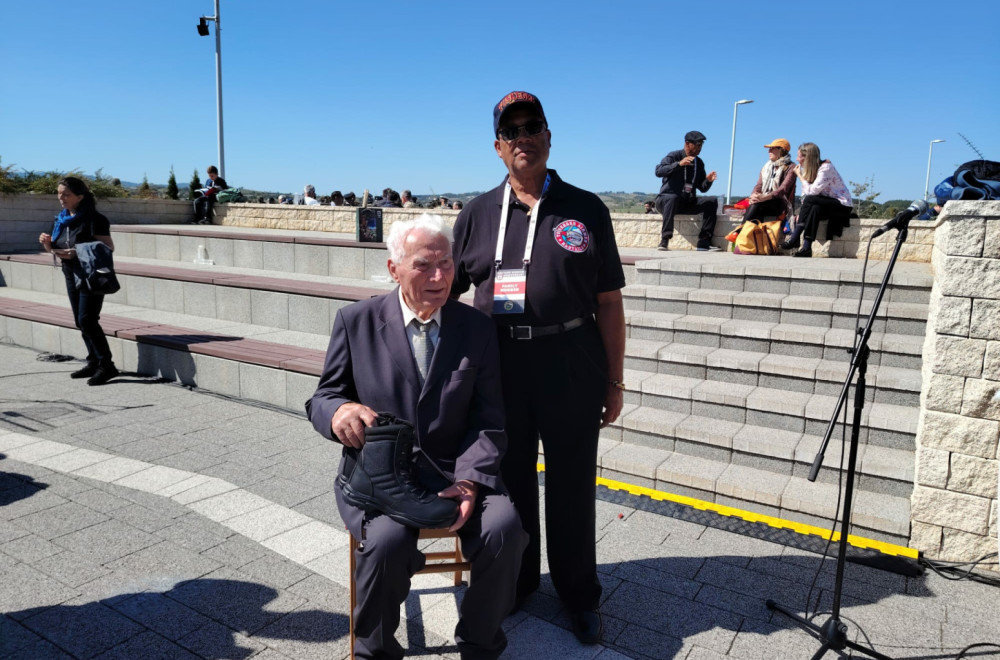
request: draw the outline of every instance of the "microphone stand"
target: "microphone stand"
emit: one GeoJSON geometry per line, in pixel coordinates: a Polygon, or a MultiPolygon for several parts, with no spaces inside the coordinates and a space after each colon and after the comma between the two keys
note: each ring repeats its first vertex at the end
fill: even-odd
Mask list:
{"type": "Polygon", "coordinates": [[[857,329],[860,339],[853,350],[851,365],[823,439],[808,476],[809,481],[815,481],[822,465],[825,453],[839,416],[849,394],[850,387],[856,373],[858,377],[854,398],[854,407],[840,536],[838,542],[838,551],[831,617],[821,626],[770,599],[765,602],[769,610],[781,612],[792,619],[796,624],[821,642],[821,646],[811,659],[818,660],[830,650],[838,652],[847,647],[877,660],[893,660],[889,657],[846,638],[848,626],[842,622],[840,616],[842,590],[850,524],[862,412],[865,406],[866,376],[870,351],[868,346],[874,323],[902,245],[907,238],[909,219],[899,223],[896,243],[865,326],[857,329]]]}

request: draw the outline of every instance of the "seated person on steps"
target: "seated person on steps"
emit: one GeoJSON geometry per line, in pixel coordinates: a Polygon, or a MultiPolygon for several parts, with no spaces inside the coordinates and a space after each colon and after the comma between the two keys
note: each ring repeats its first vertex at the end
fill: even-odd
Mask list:
{"type": "Polygon", "coordinates": [[[789,156],[790,144],[786,139],[779,138],[764,146],[768,149],[769,159],[762,168],[755,186],[749,199],[750,205],[744,215],[744,220],[762,220],[767,217],[776,219],[784,215],[789,216],[793,210],[796,180],[795,169],[789,156]]]}
{"type": "Polygon", "coordinates": [[[798,165],[796,169],[796,176],[803,181],[802,199],[797,222],[790,237],[780,245],[782,249],[787,250],[798,248],[800,244],[800,237],[804,234],[800,249],[792,255],[796,257],[812,257],[812,244],[816,237],[819,221],[825,218],[828,222],[826,240],[840,236],[844,228],[850,226],[849,220],[852,210],[852,198],[840,175],[829,160],[822,160],[818,146],[807,141],[798,148],[798,165]]]}
{"type": "Polygon", "coordinates": [[[698,251],[716,251],[721,249],[711,244],[717,219],[718,201],[713,197],[697,197],[696,191],[707,192],[718,175],[715,171],[706,173],[705,164],[699,156],[706,138],[700,131],[690,131],[685,135],[683,149],[669,152],[655,169],[655,175],[662,179],[661,189],[655,200],[655,207],[662,215],[661,237],[658,250],[666,250],[674,232],[674,218],[676,213],[702,214],[702,222],[697,244],[698,251]]]}
{"type": "Polygon", "coordinates": [[[223,190],[229,188],[226,182],[219,174],[219,170],[215,165],[207,167],[207,173],[209,181],[207,186],[197,191],[198,195],[194,201],[194,205],[195,217],[191,224],[210,224],[212,208],[217,194],[223,190]]]}

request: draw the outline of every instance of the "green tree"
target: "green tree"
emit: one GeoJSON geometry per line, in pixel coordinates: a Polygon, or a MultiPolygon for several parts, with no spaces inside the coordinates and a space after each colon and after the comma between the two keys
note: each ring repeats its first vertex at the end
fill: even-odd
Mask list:
{"type": "Polygon", "coordinates": [[[20,192],[18,176],[12,172],[14,165],[2,166],[2,159],[0,159],[0,195],[6,196],[20,192]]]}
{"type": "Polygon", "coordinates": [[[167,198],[175,200],[179,199],[179,191],[173,166],[171,166],[167,187],[167,198]]]}
{"type": "Polygon", "coordinates": [[[100,169],[96,171],[93,177],[88,177],[79,171],[61,172],[53,171],[39,172],[23,170],[15,173],[12,166],[3,166],[0,162],[0,194],[5,195],[31,192],[37,194],[56,194],[59,181],[68,176],[74,176],[85,180],[93,193],[97,198],[122,197],[127,197],[128,193],[121,185],[120,180],[106,177],[100,169]]]}
{"type": "Polygon", "coordinates": [[[157,194],[155,190],[149,185],[147,176],[144,173],[143,181],[139,188],[138,193],[139,198],[147,199],[156,198],[157,194]]]}
{"type": "Polygon", "coordinates": [[[864,181],[860,183],[849,180],[854,209],[859,218],[871,218],[878,217],[881,210],[881,205],[875,201],[882,193],[874,191],[874,174],[870,177],[865,177],[864,181]]]}
{"type": "Polygon", "coordinates": [[[95,173],[93,177],[88,179],[88,184],[91,190],[97,198],[128,197],[128,193],[122,185],[120,179],[108,177],[104,175],[102,169],[98,169],[95,173]]]}
{"type": "Polygon", "coordinates": [[[195,194],[198,190],[202,188],[202,185],[197,168],[193,172],[192,178],[189,184],[189,199],[195,199],[195,194]]]}

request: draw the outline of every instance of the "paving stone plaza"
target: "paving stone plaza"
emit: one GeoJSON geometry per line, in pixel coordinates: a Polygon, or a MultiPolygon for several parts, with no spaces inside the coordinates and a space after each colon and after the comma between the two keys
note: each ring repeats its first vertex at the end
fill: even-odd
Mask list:
{"type": "MultiPolygon", "coordinates": [[[[262,660],[348,657],[347,537],[336,513],[332,488],[340,448],[318,436],[301,414],[128,373],[100,388],[67,378],[80,363],[38,361],[39,352],[3,342],[0,353],[0,657],[33,660],[52,658],[257,658],[262,660]]],[[[810,658],[819,644],[763,605],[769,597],[799,610],[830,607],[833,561],[825,562],[809,596],[820,562],[817,554],[604,501],[598,503],[598,559],[604,590],[605,642],[598,646],[579,645],[549,583],[506,623],[509,645],[504,658],[673,658],[693,660],[724,658],[810,658]]],[[[933,574],[912,578],[849,563],[845,580],[843,613],[854,640],[862,629],[877,650],[894,658],[951,658],[972,643],[1000,643],[1000,590],[970,581],[950,582],[933,574]]],[[[443,576],[421,575],[415,579],[398,635],[410,657],[458,658],[452,634],[462,591],[443,576]]],[[[1000,649],[980,648],[965,657],[1000,658],[1000,649]]]]}

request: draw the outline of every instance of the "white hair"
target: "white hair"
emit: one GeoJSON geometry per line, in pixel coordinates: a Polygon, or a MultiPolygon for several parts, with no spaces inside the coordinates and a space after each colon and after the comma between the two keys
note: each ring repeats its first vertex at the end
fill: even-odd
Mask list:
{"type": "Polygon", "coordinates": [[[309,184],[307,184],[304,188],[304,192],[306,195],[310,195],[314,196],[315,194],[315,189],[313,185],[309,184]]]}
{"type": "Polygon", "coordinates": [[[396,264],[400,264],[405,255],[405,242],[410,233],[417,230],[421,230],[433,235],[443,236],[448,241],[450,249],[453,238],[452,228],[447,224],[442,216],[434,214],[422,214],[414,219],[397,221],[392,224],[386,241],[390,260],[396,264]]]}

